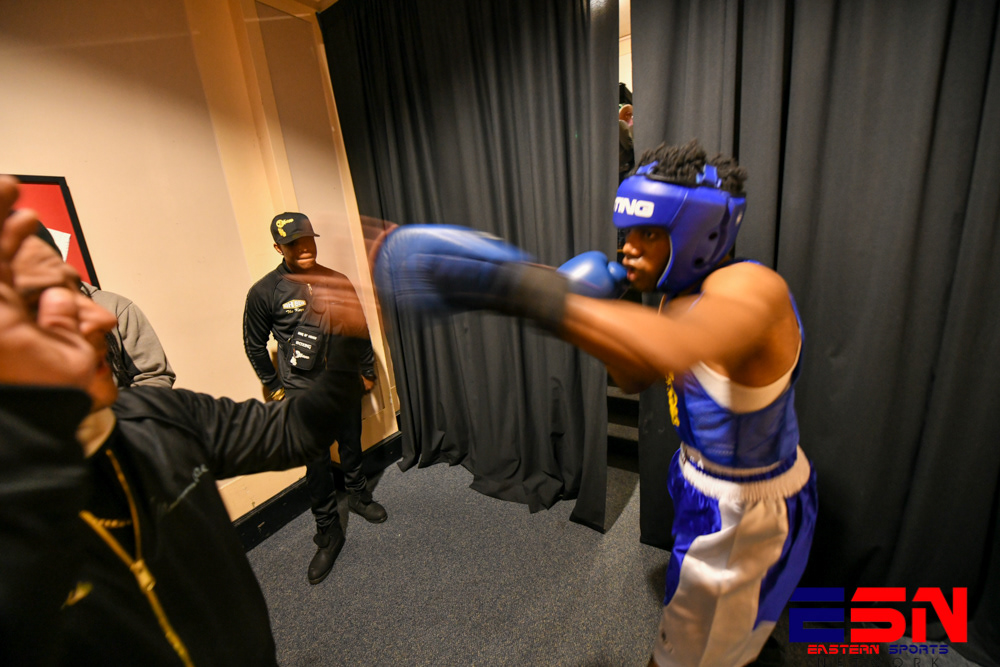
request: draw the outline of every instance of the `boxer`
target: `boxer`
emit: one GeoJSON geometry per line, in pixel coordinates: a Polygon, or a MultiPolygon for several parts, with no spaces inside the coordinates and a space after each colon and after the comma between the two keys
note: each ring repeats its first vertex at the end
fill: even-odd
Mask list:
{"type": "Polygon", "coordinates": [[[626,232],[622,263],[629,283],[636,290],[663,293],[659,310],[602,297],[616,296],[615,270],[600,262],[581,260],[586,269],[556,271],[536,264],[522,250],[472,230],[431,225],[399,227],[388,235],[376,259],[375,276],[381,299],[392,299],[399,308],[441,313],[464,309],[488,309],[527,319],[604,361],[616,383],[626,391],[639,392],[657,381],[667,384],[671,420],[683,442],[674,456],[666,482],[675,505],[674,543],[667,571],[664,607],[650,665],[746,665],[758,656],[804,570],[813,535],[817,506],[815,474],[800,446],[793,391],[800,369],[802,326],[793,297],[781,275],[757,263],[733,259],[731,252],[746,209],[745,172],[731,157],[708,158],[696,140],[679,147],[662,146],[641,156],[638,168],[619,186],[613,217],[615,227],[626,232]]]}

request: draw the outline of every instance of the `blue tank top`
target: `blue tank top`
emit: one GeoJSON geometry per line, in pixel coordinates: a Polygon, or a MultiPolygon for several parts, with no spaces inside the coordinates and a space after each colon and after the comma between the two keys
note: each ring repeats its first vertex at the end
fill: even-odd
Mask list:
{"type": "MultiPolygon", "coordinates": [[[[794,404],[794,387],[800,370],[802,355],[800,351],[788,388],[768,406],[753,412],[737,413],[716,403],[692,372],[686,372],[676,377],[668,376],[667,381],[671,420],[684,444],[696,449],[707,459],[713,463],[731,468],[756,468],[768,466],[788,459],[795,454],[799,441],[799,431],[794,404]]],[[[804,345],[803,328],[794,298],[789,294],[804,345]]]]}

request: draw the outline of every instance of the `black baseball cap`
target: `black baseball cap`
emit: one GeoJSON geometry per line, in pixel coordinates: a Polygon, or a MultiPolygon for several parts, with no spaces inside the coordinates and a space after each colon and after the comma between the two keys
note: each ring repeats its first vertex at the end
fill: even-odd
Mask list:
{"type": "Polygon", "coordinates": [[[286,212],[273,217],[270,228],[273,241],[280,245],[285,245],[303,237],[319,237],[314,231],[310,221],[304,214],[296,212],[286,212]]]}

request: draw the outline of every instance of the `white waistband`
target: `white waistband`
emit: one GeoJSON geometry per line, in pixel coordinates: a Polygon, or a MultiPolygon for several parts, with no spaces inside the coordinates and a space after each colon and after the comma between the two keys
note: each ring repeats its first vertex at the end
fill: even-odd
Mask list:
{"type": "MultiPolygon", "coordinates": [[[[774,498],[788,498],[799,492],[808,481],[811,474],[811,466],[801,447],[797,447],[795,463],[786,471],[772,478],[754,481],[737,482],[714,477],[702,470],[689,459],[685,451],[696,451],[682,446],[680,453],[680,468],[685,479],[693,486],[707,496],[721,500],[751,502],[774,498]]],[[[720,466],[715,466],[724,470],[726,475],[733,475],[734,470],[720,466]]],[[[746,475],[748,470],[743,469],[734,472],[746,475]]],[[[766,468],[755,473],[767,472],[766,468]]]]}
{"type": "Polygon", "coordinates": [[[707,471],[711,474],[720,475],[728,477],[750,477],[768,473],[780,467],[785,461],[780,461],[766,466],[753,468],[734,468],[715,463],[706,458],[700,451],[681,442],[682,457],[700,469],[707,471]]]}

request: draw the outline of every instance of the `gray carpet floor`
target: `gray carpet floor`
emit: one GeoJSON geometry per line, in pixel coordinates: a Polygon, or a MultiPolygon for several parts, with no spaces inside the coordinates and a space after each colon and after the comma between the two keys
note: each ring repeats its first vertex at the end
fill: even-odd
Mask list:
{"type": "MultiPolygon", "coordinates": [[[[468,488],[473,476],[460,466],[437,465],[404,473],[391,465],[378,482],[374,495],[388,509],[389,521],[375,526],[346,513],[346,499],[341,499],[342,518],[347,521],[347,543],[330,576],[319,585],[309,586],[305,571],[314,552],[312,514],[305,512],[247,554],[268,602],[280,663],[283,667],[348,665],[359,667],[394,665],[558,667],[640,667],[647,664],[660,614],[668,552],[639,543],[638,474],[618,468],[609,467],[608,514],[613,522],[605,535],[569,521],[573,501],[561,502],[550,510],[531,514],[525,506],[488,498],[468,488]]],[[[805,644],[788,644],[787,612],[773,632],[783,649],[766,664],[809,667],[842,665],[976,667],[954,650],[947,655],[807,656],[805,644]]]]}
{"type": "Polygon", "coordinates": [[[668,552],[639,543],[637,474],[613,468],[609,469],[609,509],[620,514],[606,535],[569,521],[573,501],[561,502],[550,510],[531,514],[525,506],[489,498],[468,488],[473,476],[460,466],[437,465],[402,473],[392,465],[380,479],[374,494],[390,513],[387,522],[373,526],[354,514],[348,518],[347,543],[328,579],[310,587],[305,572],[315,549],[311,540],[315,524],[307,511],[247,554],[267,598],[281,665],[564,665],[576,667],[646,665],[659,615],[668,552]]]}

